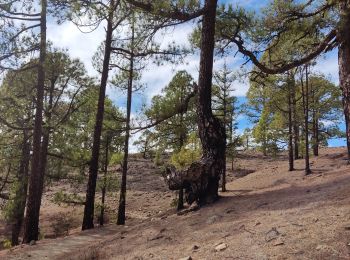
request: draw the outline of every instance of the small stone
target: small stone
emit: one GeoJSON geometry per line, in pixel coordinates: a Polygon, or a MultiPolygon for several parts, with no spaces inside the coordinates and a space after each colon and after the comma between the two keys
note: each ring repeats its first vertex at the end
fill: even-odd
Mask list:
{"type": "Polygon", "coordinates": [[[316,248],[316,250],[319,250],[317,251],[327,249],[327,247],[323,245],[318,245],[316,248]]]}
{"type": "Polygon", "coordinates": [[[226,243],[222,243],[218,244],[215,248],[215,251],[218,252],[225,250],[228,246],[226,243]]]}
{"type": "Polygon", "coordinates": [[[35,240],[31,240],[29,244],[30,245],[32,246],[36,244],[36,241],[35,240]]]}
{"type": "Polygon", "coordinates": [[[195,251],[199,249],[199,246],[198,245],[194,245],[192,248],[193,251],[195,251]]]}
{"type": "Polygon", "coordinates": [[[186,256],[188,257],[181,258],[178,260],[192,260],[192,257],[190,256],[186,256]]]}
{"type": "Polygon", "coordinates": [[[284,241],[280,239],[277,239],[274,243],[273,245],[276,246],[284,245],[284,241]]]}
{"type": "Polygon", "coordinates": [[[206,222],[206,224],[213,224],[213,223],[218,221],[218,220],[222,217],[218,215],[214,215],[210,217],[209,217],[206,222]]]}
{"type": "Polygon", "coordinates": [[[277,239],[277,238],[280,234],[278,230],[274,227],[266,233],[265,240],[267,242],[269,242],[275,239],[277,239]]]}

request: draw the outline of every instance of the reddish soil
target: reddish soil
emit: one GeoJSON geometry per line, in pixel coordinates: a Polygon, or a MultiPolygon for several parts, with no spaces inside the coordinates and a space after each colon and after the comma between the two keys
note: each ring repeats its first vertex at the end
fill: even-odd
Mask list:
{"type": "MultiPolygon", "coordinates": [[[[177,259],[191,256],[192,259],[350,259],[350,168],[347,164],[344,148],[329,148],[321,150],[319,158],[311,158],[312,175],[304,176],[302,159],[296,161],[296,170],[288,173],[288,163],[285,156],[274,158],[268,158],[253,153],[240,155],[236,162],[233,174],[228,167],[229,180],[227,192],[221,194],[222,198],[217,203],[203,207],[199,210],[178,216],[170,205],[175,196],[173,192],[168,191],[159,175],[155,174],[157,170],[150,161],[133,161],[130,169],[127,214],[127,226],[123,227],[112,224],[88,232],[70,231],[71,235],[64,238],[45,239],[32,246],[20,246],[0,253],[0,259],[177,259]]],[[[50,234],[49,228],[53,216],[72,211],[72,207],[63,208],[53,204],[49,198],[58,185],[50,191],[46,192],[41,221],[41,230],[50,234]]],[[[114,205],[109,212],[116,210],[117,194],[111,194],[107,203],[114,205]]],[[[81,206],[75,208],[77,225],[80,226],[81,206]]],[[[113,224],[114,219],[110,217],[113,224]]]]}

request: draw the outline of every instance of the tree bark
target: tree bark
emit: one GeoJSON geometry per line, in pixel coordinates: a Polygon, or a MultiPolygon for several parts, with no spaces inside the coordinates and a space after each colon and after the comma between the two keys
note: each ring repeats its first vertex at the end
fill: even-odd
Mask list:
{"type": "Polygon", "coordinates": [[[340,13],[340,17],[339,28],[337,34],[337,38],[339,43],[338,50],[339,79],[343,97],[343,107],[345,119],[346,129],[346,136],[348,155],[348,162],[350,162],[350,99],[350,33],[349,35],[350,27],[350,0],[342,0],[339,5],[340,13]]]}
{"type": "MultiPolygon", "coordinates": [[[[226,154],[227,142],[227,138],[225,138],[224,156],[224,164],[222,175],[221,188],[222,192],[226,192],[226,162],[227,158],[226,154]]],[[[223,95],[223,116],[224,120],[223,121],[223,130],[225,133],[226,134],[227,130],[226,132],[227,125],[226,127],[227,121],[227,111],[226,88],[224,88],[223,95]]]]}
{"type": "Polygon", "coordinates": [[[288,136],[289,138],[288,143],[289,163],[289,171],[293,171],[294,170],[294,166],[293,147],[293,129],[292,104],[292,93],[293,89],[292,82],[290,79],[290,76],[288,76],[289,85],[288,88],[288,136]]]}
{"type": "Polygon", "coordinates": [[[41,200],[40,191],[41,183],[43,182],[40,169],[41,169],[41,143],[42,133],[43,111],[43,102],[45,83],[45,74],[44,65],[46,57],[46,22],[47,0],[41,0],[40,38],[40,54],[38,68],[38,80],[36,98],[36,110],[34,126],[33,141],[33,155],[31,169],[31,173],[29,179],[29,184],[28,197],[24,229],[24,234],[23,243],[28,243],[33,240],[38,240],[39,236],[39,220],[41,200]]]}
{"type": "Polygon", "coordinates": [[[117,225],[124,225],[126,216],[125,217],[126,194],[127,171],[128,167],[128,159],[130,131],[130,118],[131,114],[132,94],[133,88],[134,66],[134,40],[135,34],[134,21],[134,17],[132,17],[133,21],[132,22],[131,29],[132,33],[131,38],[131,52],[130,59],[129,76],[128,80],[127,99],[127,107],[126,128],[124,148],[124,155],[123,160],[122,177],[120,195],[118,213],[117,225]]]}
{"type": "Polygon", "coordinates": [[[309,109],[309,73],[308,66],[306,63],[305,68],[305,84],[302,84],[303,92],[303,97],[304,113],[304,117],[305,135],[305,174],[308,175],[311,173],[309,158],[309,109]]]}
{"type": "Polygon", "coordinates": [[[103,67],[102,69],[101,80],[97,109],[95,125],[94,131],[92,153],[91,159],[89,167],[89,178],[87,187],[86,196],[83,219],[82,230],[90,229],[94,227],[94,204],[96,188],[96,183],[98,171],[98,167],[102,129],[104,113],[105,97],[107,83],[108,79],[110,58],[111,54],[112,37],[113,33],[113,20],[115,8],[115,4],[114,0],[111,0],[109,13],[108,16],[104,54],[103,67]]]}
{"type": "Polygon", "coordinates": [[[102,188],[101,201],[100,222],[100,226],[103,226],[104,224],[104,220],[105,204],[106,188],[107,184],[107,180],[108,162],[109,144],[109,137],[107,133],[106,140],[105,154],[104,171],[103,184],[102,188]]]}
{"type": "MultiPolygon", "coordinates": [[[[312,118],[312,144],[313,154],[314,156],[318,156],[319,154],[319,129],[318,125],[319,123],[318,121],[316,108],[313,109],[312,118]]],[[[313,100],[314,105],[318,101],[313,100]]],[[[314,100],[314,96],[313,94],[313,98],[314,100]]]]}
{"type": "Polygon", "coordinates": [[[295,74],[293,73],[291,77],[292,83],[292,91],[291,95],[292,101],[292,111],[293,119],[292,117],[293,125],[293,130],[294,148],[294,158],[295,160],[299,159],[299,126],[297,112],[297,106],[296,93],[295,74]]]}
{"type": "MultiPolygon", "coordinates": [[[[177,150],[181,151],[182,147],[184,146],[185,138],[183,131],[184,128],[183,123],[183,113],[180,113],[180,126],[181,128],[179,142],[179,149],[177,150]]],[[[183,209],[184,207],[184,194],[183,189],[180,189],[178,195],[177,211],[179,211],[183,209]]],[[[181,90],[181,104],[183,101],[183,94],[181,90]]]]}
{"type": "Polygon", "coordinates": [[[19,183],[16,190],[14,201],[14,205],[12,214],[12,220],[11,229],[12,227],[11,242],[12,246],[19,245],[19,237],[21,230],[23,222],[26,202],[27,197],[28,179],[29,172],[30,154],[30,144],[28,131],[24,129],[23,134],[22,148],[21,155],[21,159],[17,178],[19,183]]]}
{"type": "Polygon", "coordinates": [[[170,189],[177,190],[181,188],[185,188],[185,195],[186,201],[190,204],[196,202],[200,205],[216,201],[219,197],[218,192],[219,184],[219,180],[225,166],[225,143],[226,135],[222,125],[219,120],[212,114],[211,103],[212,76],[214,49],[215,22],[216,16],[217,0],[205,0],[205,13],[202,19],[201,46],[199,75],[198,86],[198,99],[197,106],[198,126],[199,134],[201,141],[203,153],[202,157],[198,162],[194,162],[187,170],[179,172],[168,168],[166,172],[166,180],[170,189]]]}

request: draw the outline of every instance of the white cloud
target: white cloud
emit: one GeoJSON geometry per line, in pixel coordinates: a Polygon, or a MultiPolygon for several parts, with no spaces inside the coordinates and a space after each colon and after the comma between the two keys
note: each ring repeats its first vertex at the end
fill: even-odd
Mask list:
{"type": "Polygon", "coordinates": [[[97,74],[96,70],[92,67],[92,58],[98,47],[105,37],[105,32],[103,26],[98,27],[97,29],[90,33],[82,33],[77,27],[77,26],[70,22],[66,22],[61,25],[58,25],[54,23],[48,23],[48,30],[47,28],[48,36],[48,40],[52,41],[55,47],[63,48],[67,48],[70,55],[75,58],[79,58],[84,64],[88,72],[92,76],[96,76],[97,74]]]}
{"type": "Polygon", "coordinates": [[[322,57],[317,60],[318,61],[315,67],[315,71],[320,72],[326,76],[334,83],[338,85],[339,83],[339,68],[338,63],[337,50],[335,50],[330,53],[322,57]]]}

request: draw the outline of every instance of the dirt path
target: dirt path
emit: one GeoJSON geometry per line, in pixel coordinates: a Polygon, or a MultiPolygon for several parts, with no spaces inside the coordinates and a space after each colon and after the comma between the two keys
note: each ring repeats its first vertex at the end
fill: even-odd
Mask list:
{"type": "Polygon", "coordinates": [[[170,211],[165,210],[170,207],[163,203],[160,209],[161,213],[134,222],[125,227],[110,225],[105,228],[82,233],[64,238],[40,241],[37,245],[20,247],[10,251],[0,253],[0,259],[171,259],[181,259],[189,256],[194,259],[350,259],[350,177],[350,168],[345,161],[345,149],[324,149],[318,159],[312,158],[313,175],[304,177],[302,160],[296,161],[296,172],[287,172],[287,162],[282,158],[275,160],[268,160],[264,158],[246,159],[239,162],[242,169],[252,169],[257,171],[228,184],[228,190],[217,203],[202,208],[198,211],[179,216],[170,211]]]}

